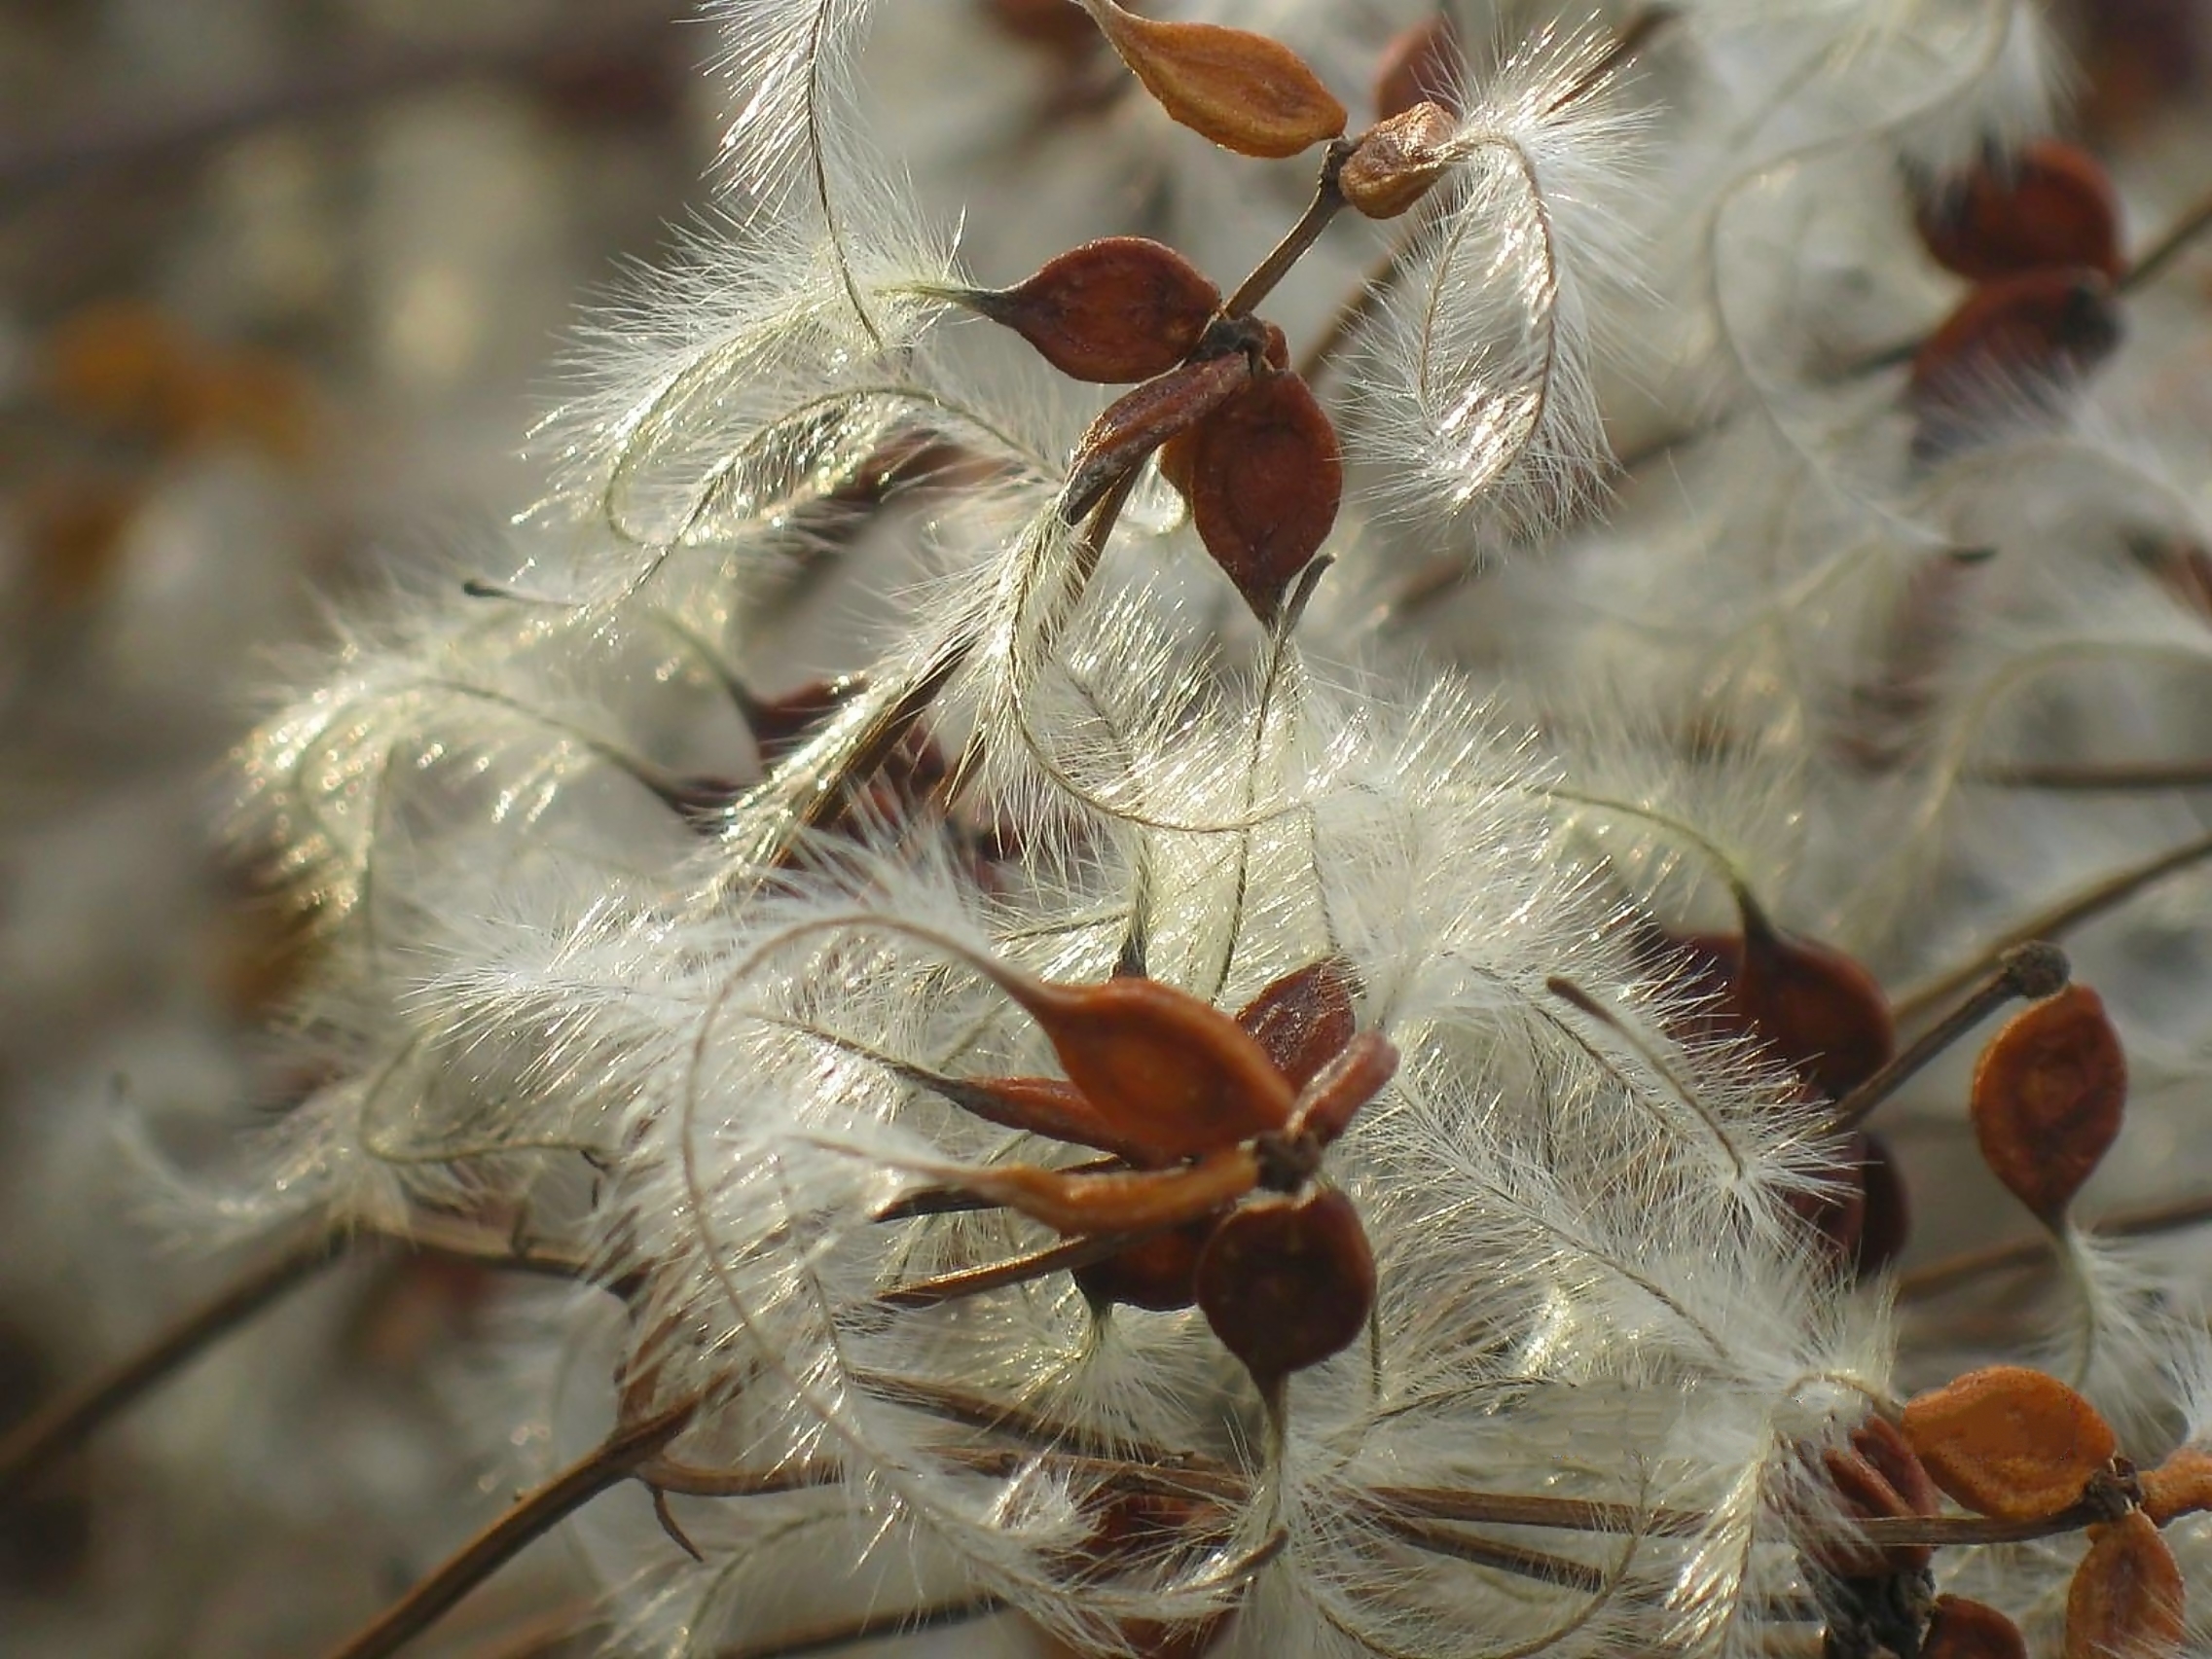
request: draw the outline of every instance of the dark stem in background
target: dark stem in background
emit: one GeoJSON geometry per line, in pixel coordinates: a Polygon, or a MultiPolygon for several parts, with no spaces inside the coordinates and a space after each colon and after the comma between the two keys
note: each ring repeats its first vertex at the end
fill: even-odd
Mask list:
{"type": "Polygon", "coordinates": [[[596,1497],[626,1480],[684,1429],[698,1409],[698,1400],[691,1400],[616,1432],[598,1447],[519,1501],[354,1637],[331,1652],[328,1659],[385,1659],[424,1631],[525,1548],[596,1497]]]}
{"type": "Polygon", "coordinates": [[[1904,992],[1895,1001],[1894,1014],[1901,1024],[1914,1020],[1946,1001],[1997,965],[2011,949],[2040,939],[2054,939],[2099,917],[2169,876],[2212,858],[2212,834],[2187,843],[2101,880],[2004,931],[1971,959],[1904,992]]]}
{"type": "Polygon", "coordinates": [[[1840,1136],[1860,1127],[1868,1115],[1903,1085],[1992,1013],[2015,999],[2040,1000],[2058,993],[2069,983],[2071,968],[2064,952],[2045,941],[2030,941],[2007,950],[1996,972],[1961,1003],[1839,1101],[1824,1133],[1840,1136]]]}
{"type": "Polygon", "coordinates": [[[0,1438],[0,1494],[28,1481],[221,1339],[346,1253],[347,1240],[326,1232],[295,1246],[218,1294],[115,1366],[47,1404],[0,1438]]]}

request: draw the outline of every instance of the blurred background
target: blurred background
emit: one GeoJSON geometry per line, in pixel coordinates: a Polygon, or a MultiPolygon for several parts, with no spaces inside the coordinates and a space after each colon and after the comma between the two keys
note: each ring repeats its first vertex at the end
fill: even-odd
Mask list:
{"type": "MultiPolygon", "coordinates": [[[[713,111],[710,32],[663,0],[0,0],[0,1428],[208,1294],[240,1265],[165,1236],[115,1132],[141,1117],[187,1158],[284,1101],[281,1051],[263,1032],[295,968],[297,940],[219,843],[224,763],[285,647],[323,638],[323,605],[412,565],[465,560],[534,496],[521,443],[559,386],[554,361],[580,304],[705,200],[713,111]]],[[[449,1423],[436,1355],[465,1354],[483,1317],[483,1287],[454,1272],[388,1262],[345,1268],[227,1344],[0,1514],[0,1654],[252,1657],[321,1652],[508,1495],[449,1423]]],[[[526,1651],[529,1632],[580,1622],[553,1569],[501,1585],[424,1651],[526,1651]]]]}
{"type": "MultiPolygon", "coordinates": [[[[706,202],[714,126],[713,36],[679,0],[0,0],[0,1429],[213,1292],[239,1264],[168,1236],[117,1127],[146,1120],[186,1162],[281,1105],[295,1085],[266,1028],[298,966],[298,936],[220,844],[224,761],[285,649],[324,639],[323,605],[417,566],[499,562],[499,527],[536,495],[522,440],[560,387],[555,360],[582,303],[706,202]]],[[[495,1342],[499,1302],[464,1270],[389,1260],[349,1264],[220,1347],[26,1494],[0,1495],[0,1655],[237,1659],[321,1652],[508,1498],[513,1483],[452,1407],[471,1355],[495,1342]]],[[[2070,0],[2067,21],[2085,68],[2085,122],[2106,148],[2170,143],[2170,111],[2202,94],[2212,11],[2202,0],[2070,0]]],[[[488,1658],[587,1651],[590,1608],[551,1544],[464,1605],[419,1652],[488,1658]]],[[[982,9],[1049,54],[1071,8],[1019,0],[897,0],[982,9]]]]}

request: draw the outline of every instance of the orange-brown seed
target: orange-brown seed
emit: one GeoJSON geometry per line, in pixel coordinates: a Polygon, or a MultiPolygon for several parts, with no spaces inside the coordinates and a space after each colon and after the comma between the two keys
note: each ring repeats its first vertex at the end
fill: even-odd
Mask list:
{"type": "Polygon", "coordinates": [[[2152,1520],[2140,1510],[2130,1510],[2115,1522],[2089,1528],[2090,1547],[2074,1573],[2067,1599],[2062,1659],[2162,1659],[2180,1653],[2184,1636],[2184,1583],[2173,1554],[2152,1520]]]}
{"type": "Polygon", "coordinates": [[[1901,1417],[1904,1435],[1940,1490],[1967,1508],[1998,1519],[2027,1521],[2054,1515],[2081,1499],[2091,1477],[2108,1466],[2118,1447],[2114,1432],[2087,1400],[2053,1377],[2022,1367],[1994,1366],[1969,1373],[1908,1401],[1901,1417]]]}
{"type": "Polygon", "coordinates": [[[1971,1093],[1971,1116],[1983,1157],[1994,1173],[2036,1216],[2054,1226],[2120,1133],[2127,1087],[2125,1053],[2098,995],[2085,986],[2074,985],[2014,1016],[1986,1045],[1977,1064],[1971,1093]]]}
{"type": "Polygon", "coordinates": [[[1141,18],[1109,0],[1087,0],[1087,8],[1113,49],[1170,117],[1219,145],[1244,155],[1280,160],[1343,132],[1348,113],[1297,54],[1277,41],[1252,32],[1207,23],[1169,21],[1141,18]]]}

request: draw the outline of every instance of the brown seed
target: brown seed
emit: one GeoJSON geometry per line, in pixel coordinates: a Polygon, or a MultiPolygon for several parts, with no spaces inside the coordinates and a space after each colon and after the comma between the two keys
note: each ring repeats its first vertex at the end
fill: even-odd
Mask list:
{"type": "Polygon", "coordinates": [[[1006,1076],[932,1079],[928,1085],[949,1101],[984,1121],[1026,1133],[1112,1153],[1139,1168],[1159,1169],[1179,1161],[1183,1154],[1159,1146],[1100,1111],[1078,1088],[1062,1078],[1006,1076]]]}
{"type": "Polygon", "coordinates": [[[1870,1417],[1851,1432],[1850,1441],[1854,1450],[1878,1471],[1906,1504],[1906,1513],[1931,1517],[1940,1511],[1940,1491],[1900,1428],[1886,1418],[1870,1417]]]}
{"type": "Polygon", "coordinates": [[[1451,164],[1445,151],[1457,125],[1450,113],[1434,102],[1423,102],[1378,125],[1361,137],[1339,172],[1338,187],[1349,205],[1372,220],[1396,217],[1418,203],[1451,164]]]}
{"type": "Polygon", "coordinates": [[[1907,1402],[1903,1414],[1903,1434],[1941,1491],[1971,1510],[2002,1520],[2036,1520],[2060,1512],[2080,1499],[2092,1476],[2109,1465],[2118,1444],[2112,1429],[2085,1398],[2052,1377],[2021,1367],[1994,1366],[1972,1372],[1907,1402]]]}
{"type": "Polygon", "coordinates": [[[1357,980],[1351,965],[1341,957],[1324,957],[1283,976],[1263,988],[1235,1017],[1238,1024],[1251,1033],[1294,1090],[1302,1090],[1351,1043],[1356,1028],[1353,994],[1357,980]]]}
{"type": "Polygon", "coordinates": [[[1138,17],[1110,0],[1081,0],[1111,46],[1170,118],[1227,149],[1249,156],[1279,159],[1295,155],[1345,130],[1347,112],[1301,58],[1282,44],[1257,33],[1207,23],[1164,21],[1138,17]]]}
{"type": "Polygon", "coordinates": [[[2181,1652],[2184,1636],[2184,1583],[2176,1561],[2154,1522],[2140,1510],[2130,1510],[2117,1521],[2089,1528],[2090,1547],[2076,1569],[2067,1598],[2063,1659],[2162,1659],[2181,1652]]]}
{"type": "Polygon", "coordinates": [[[2109,357],[2121,338],[2121,314],[2111,283],[2094,269],[2046,269],[1996,280],[1977,287],[1921,345],[1912,360],[1906,400],[1917,419],[1912,455],[1923,463],[1937,460],[1976,441],[1995,423],[2060,410],[2067,390],[2109,357]]]}
{"type": "Polygon", "coordinates": [[[1349,1347],[1366,1327],[1376,1289],[1376,1272],[1371,1250],[1352,1201],[1334,1189],[1314,1189],[1294,1198],[1267,1197],[1243,1205],[1220,1223],[1200,1258],[1196,1280],[1197,1300],[1213,1330],[1265,1391],[1291,1373],[1315,1365],[1349,1347]]]}
{"type": "Polygon", "coordinates": [[[1286,1126],[1296,1095],[1258,1041],[1225,1014],[1190,994],[1158,981],[1129,975],[1094,984],[1069,985],[1009,978],[1001,983],[1048,1036],[1070,1079],[1105,1121],[1172,1158],[1202,1155],[1286,1126]]]}
{"type": "Polygon", "coordinates": [[[2161,1528],[2180,1516],[2212,1509],[2212,1452],[2201,1447],[2185,1445],[2171,1454],[2164,1462],[2139,1476],[2143,1510],[2161,1528]]]}
{"type": "Polygon", "coordinates": [[[2027,144],[2016,157],[1979,163],[1966,177],[1940,184],[1921,200],[1915,213],[1915,226],[1933,257],[1946,269],[1978,283],[2049,267],[2086,267],[2116,281],[2122,272],[2118,202],[2109,175],[2097,159],[2074,145],[2047,138],[2027,144]]]}
{"type": "Polygon", "coordinates": [[[1885,1064],[1895,1052],[1895,1028],[1886,998],[1876,981],[1852,957],[1830,946],[1782,934],[1763,924],[1747,925],[1732,999],[1737,1020],[1757,1034],[1817,1093],[1838,1099],[1885,1064]]]}
{"type": "Polygon", "coordinates": [[[1193,1223],[1253,1191],[1265,1173],[1254,1148],[1238,1144],[1168,1170],[1064,1171],[1018,1164],[943,1167],[942,1173],[958,1190],[987,1203],[1010,1208],[1070,1238],[1144,1234],[1193,1223]]]}
{"type": "Polygon", "coordinates": [[[1117,483],[1162,444],[1186,431],[1251,382],[1251,360],[1240,351],[1177,367],[1141,385],[1114,402],[1094,420],[1077,445],[1060,508],[1064,523],[1078,523],[1117,483]]]}
{"type": "Polygon", "coordinates": [[[1386,46],[1378,66],[1373,94],[1378,120],[1387,121],[1425,101],[1436,103],[1455,115],[1461,110],[1460,90],[1464,83],[1464,66],[1454,28],[1448,18],[1438,14],[1402,31],[1386,46]]]}
{"type": "Polygon", "coordinates": [[[1080,1289],[1095,1302],[1123,1304],[1160,1312],[1179,1311],[1194,1304],[1196,1263],[1221,1217],[1213,1215],[1140,1242],[1105,1260],[1076,1269],[1073,1276],[1080,1289]]]}
{"type": "Polygon", "coordinates": [[[2076,984],[2014,1016],[1986,1045],[1977,1064],[1971,1094],[1972,1122],[1990,1170],[2040,1220],[2056,1227],[2071,1201],[2096,1168],[2120,1131],[2127,1088],[2125,1053],[2096,992],[2076,984]]]}
{"type": "MultiPolygon", "coordinates": [[[[1857,1453],[1832,1446],[1821,1452],[1821,1467],[1841,1497],[1845,1511],[1856,1519],[1906,1519],[1915,1513],[1882,1474],[1857,1453]]],[[[1926,1565],[1931,1553],[1925,1546],[1886,1551],[1864,1540],[1854,1533],[1817,1538],[1807,1546],[1810,1561],[1834,1576],[1850,1578],[1875,1577],[1899,1568],[1913,1569],[1926,1565]]]]}
{"type": "Polygon", "coordinates": [[[1344,482],[1336,431],[1304,380],[1292,373],[1278,373],[1255,380],[1206,419],[1194,433],[1189,462],[1192,518],[1201,540],[1261,622],[1272,622],[1292,582],[1321,547],[1335,520],[1344,482]]]}
{"type": "Polygon", "coordinates": [[[1055,368],[1076,379],[1101,383],[1134,382],[1167,373],[1196,346],[1222,299],[1215,285],[1173,249],[1141,236],[1116,236],[1093,240],[1053,259],[1023,283],[1004,290],[963,292],[959,298],[971,308],[1019,334],[1055,368]]]}
{"type": "MultiPolygon", "coordinates": [[[[1938,1513],[1941,1502],[1934,1483],[1898,1429],[1884,1418],[1870,1418],[1850,1433],[1848,1448],[1830,1447],[1820,1454],[1820,1462],[1851,1515],[1863,1519],[1906,1519],[1938,1513]]],[[[1825,1538],[1811,1545],[1813,1560],[1828,1571],[1841,1577],[1872,1577],[1895,1571],[1917,1571],[1933,1558],[1931,1545],[1895,1545],[1879,1549],[1858,1538],[1825,1538]]]]}
{"type": "Polygon", "coordinates": [[[2006,1614],[1983,1604],[1951,1595],[1938,1597],[1921,1649],[1922,1659],[2026,1659],[2026,1644],[2017,1627],[2006,1614]]]}

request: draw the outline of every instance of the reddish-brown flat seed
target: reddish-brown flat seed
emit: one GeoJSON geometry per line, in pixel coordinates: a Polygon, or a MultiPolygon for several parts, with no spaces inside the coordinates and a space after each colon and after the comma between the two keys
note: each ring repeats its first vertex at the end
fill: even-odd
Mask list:
{"type": "Polygon", "coordinates": [[[1313,1189],[1295,1198],[1267,1197],[1243,1205],[1220,1223],[1200,1258],[1196,1280],[1197,1301],[1214,1331],[1264,1389],[1296,1371],[1315,1365],[1349,1347],[1366,1327],[1378,1281],[1372,1252],[1351,1200],[1334,1189],[1313,1189]]]}
{"type": "Polygon", "coordinates": [[[961,1167],[954,1178],[960,1191],[1012,1209],[1070,1238],[1141,1233],[1182,1226],[1241,1198],[1257,1186],[1261,1170],[1251,1147],[1236,1146],[1169,1170],[1082,1172],[1050,1170],[1025,1165],[961,1167]]]}
{"type": "Polygon", "coordinates": [[[1903,1413],[1903,1433],[1938,1486],[1959,1503],[1978,1513],[2005,1520],[2037,1520],[2058,1513],[2081,1499],[2090,1478],[2109,1464],[2118,1445],[2114,1432],[2093,1407],[2072,1389],[2044,1373],[2013,1366],[1994,1366],[1972,1372],[1907,1402],[1903,1413]]]}
{"type": "Polygon", "coordinates": [[[2074,985],[2014,1016],[1986,1045],[1976,1065],[1971,1096],[1971,1112],[1977,1142],[1991,1171],[2037,1217],[2054,1226],[2120,1133],[2127,1087],[2125,1055],[2099,996],[2085,986],[2074,985]]]}
{"type": "Polygon", "coordinates": [[[1996,280],[1977,287],[1922,344],[1913,358],[1906,398],[1918,421],[1912,451],[1923,462],[1939,459],[1973,441],[1994,423],[2056,410],[2066,388],[2109,358],[2121,337],[2121,314],[2110,282],[2097,270],[2083,268],[2043,270],[1996,280]]]}
{"type": "Polygon", "coordinates": [[[1023,282],[1005,290],[972,292],[961,297],[970,307],[1021,335],[1053,367],[1074,379],[1097,383],[1135,382],[1167,373],[1196,346],[1222,298],[1214,284],[1173,249],[1140,236],[1115,236],[1090,241],[1055,258],[1023,282]]]}
{"type": "Polygon", "coordinates": [[[1120,479],[1137,467],[1151,452],[1220,407],[1251,381],[1251,364],[1244,352],[1233,352],[1178,367],[1141,385],[1114,402],[1094,420],[1077,445],[1060,508],[1064,523],[1078,523],[1120,479]]]}
{"type": "Polygon", "coordinates": [[[2116,1521],[2089,1528],[2090,1547],[2074,1573],[2067,1599],[2062,1659],[2164,1659],[2181,1651],[2184,1636],[2184,1582],[2176,1561],[2154,1522],[2142,1510],[2130,1510],[2116,1521]]]}
{"type": "Polygon", "coordinates": [[[1922,1659],[2027,1659],[2026,1643],[2016,1625],[2004,1613],[1981,1603],[1948,1595],[1938,1597],[1921,1649],[1922,1659]]]}
{"type": "Polygon", "coordinates": [[[1156,1144],[1136,1130],[1104,1113],[1073,1084],[1062,1078],[1009,1076],[938,1080],[931,1087],[954,1104],[985,1121],[1018,1131],[1113,1153],[1139,1168],[1165,1168],[1184,1155],[1156,1144]]]}
{"type": "Polygon", "coordinates": [[[1085,6],[1114,50],[1168,115],[1216,144],[1248,156],[1278,159],[1291,156],[1344,131],[1348,114],[1310,68],[1290,49],[1261,34],[1208,23],[1165,21],[1138,17],[1110,0],[1085,0],[1085,6]]]}
{"type": "Polygon", "coordinates": [[[1747,931],[1736,971],[1733,998],[1735,1017],[1759,1036],[1817,1092],[1837,1099],[1884,1065],[1895,1051],[1895,1026],[1879,984],[1855,960],[1835,948],[1759,927],[1747,931]]]}
{"type": "Polygon", "coordinates": [[[1351,1041],[1356,1028],[1353,993],[1356,978],[1351,965],[1340,957],[1324,957],[1284,975],[1267,985],[1236,1015],[1236,1022],[1252,1035],[1294,1090],[1303,1090],[1351,1041]]]}
{"type": "Polygon", "coordinates": [[[1915,215],[1916,228],[1932,256],[1946,269],[1977,283],[2049,268],[2086,267],[2117,280],[2122,271],[2118,202],[2109,174],[2096,159],[2077,146],[2050,138],[2026,144],[2017,156],[1978,165],[1964,177],[1938,185],[1921,200],[1915,215]]]}
{"type": "Polygon", "coordinates": [[[1186,992],[1155,980],[1124,976],[1095,984],[1070,985],[1022,980],[1003,981],[1009,993],[1042,1028],[1070,1079],[1101,1116],[1135,1139],[1176,1158],[1210,1153],[1287,1125],[1296,1095],[1260,1044],[1229,1016],[1186,992]]]}
{"type": "Polygon", "coordinates": [[[1343,487],[1341,455],[1335,430],[1306,383],[1294,374],[1281,373],[1256,380],[1208,417],[1194,433],[1189,468],[1193,522],[1201,540],[1261,621],[1272,622],[1289,586],[1323,544],[1334,523],[1343,487]]]}

